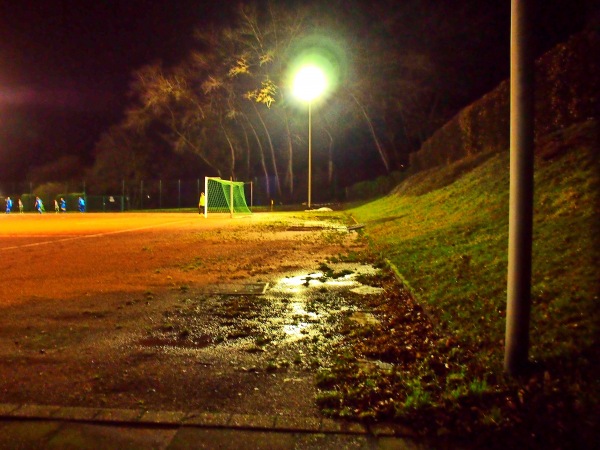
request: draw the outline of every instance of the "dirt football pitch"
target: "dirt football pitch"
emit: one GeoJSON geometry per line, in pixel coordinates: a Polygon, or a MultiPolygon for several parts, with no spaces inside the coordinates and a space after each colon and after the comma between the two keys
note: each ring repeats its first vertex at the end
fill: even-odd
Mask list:
{"type": "MultiPolygon", "coordinates": [[[[279,374],[262,369],[272,363],[265,360],[267,353],[235,352],[225,344],[248,330],[240,330],[240,322],[257,326],[259,314],[270,314],[270,320],[277,321],[275,309],[256,297],[211,297],[202,294],[207,287],[235,283],[270,283],[285,274],[314,270],[329,257],[361,249],[363,244],[356,234],[326,229],[332,223],[308,213],[267,213],[232,219],[228,215],[203,217],[194,212],[170,213],[1,214],[0,221],[0,272],[3,278],[0,293],[0,403],[24,403],[95,407],[165,409],[315,415],[313,372],[300,369],[279,374]],[[173,348],[159,344],[167,337],[182,344],[173,348]],[[213,346],[200,348],[206,337],[211,336],[213,346]]],[[[285,351],[284,345],[273,348],[273,362],[285,351]]],[[[294,352],[302,356],[304,350],[295,347],[294,352]]],[[[288,301],[282,298],[281,308],[285,309],[288,301]]]]}

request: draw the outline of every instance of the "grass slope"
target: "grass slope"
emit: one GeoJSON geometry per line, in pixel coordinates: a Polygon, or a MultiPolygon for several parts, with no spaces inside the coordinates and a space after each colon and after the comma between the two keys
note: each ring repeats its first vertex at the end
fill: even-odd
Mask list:
{"type": "MultiPolygon", "coordinates": [[[[465,370],[478,371],[477,377],[464,378],[483,382],[483,391],[494,393],[514,391],[522,404],[526,392],[537,405],[528,412],[538,415],[538,431],[543,432],[545,425],[568,427],[564,422],[573,411],[589,432],[597,422],[597,410],[599,373],[597,361],[599,320],[598,309],[599,283],[598,271],[599,217],[598,123],[591,120],[544,138],[536,148],[532,299],[532,313],[530,329],[530,357],[537,364],[533,376],[538,388],[526,387],[533,379],[509,380],[501,376],[504,346],[508,233],[509,153],[479,156],[417,174],[405,181],[390,195],[355,208],[351,212],[356,220],[366,224],[365,229],[373,250],[391,263],[418,302],[433,319],[439,332],[450,337],[473,356],[465,370]],[[563,414],[552,414],[554,409],[563,407],[568,404],[563,414]]],[[[494,405],[487,423],[500,423],[504,405],[494,405]]],[[[516,421],[530,420],[521,415],[516,421]]],[[[527,414],[526,408],[521,405],[522,413],[527,414]]]]}

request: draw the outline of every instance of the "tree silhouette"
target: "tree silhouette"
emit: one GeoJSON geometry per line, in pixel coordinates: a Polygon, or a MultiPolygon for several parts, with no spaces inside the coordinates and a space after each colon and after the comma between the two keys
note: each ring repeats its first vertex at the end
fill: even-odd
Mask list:
{"type": "MultiPolygon", "coordinates": [[[[317,141],[326,148],[328,170],[322,170],[323,183],[333,183],[334,159],[341,154],[332,152],[336,142],[342,147],[350,136],[368,136],[371,140],[358,143],[382,162],[376,172],[386,173],[406,165],[407,153],[415,150],[450,114],[440,77],[436,49],[442,45],[457,45],[460,34],[448,14],[448,6],[409,1],[395,9],[385,8],[385,2],[377,2],[377,7],[369,9],[360,2],[333,2],[326,8],[315,3],[290,8],[273,2],[241,4],[226,27],[205,26],[195,32],[196,46],[183,61],[167,68],[158,63],[143,67],[134,73],[131,94],[133,99],[122,126],[138,131],[135,135],[162,141],[176,152],[188,152],[197,155],[205,166],[218,176],[235,178],[239,172],[250,178],[259,176],[265,179],[268,197],[276,196],[284,200],[295,198],[295,173],[304,159],[295,155],[304,148],[306,113],[291,97],[288,79],[296,57],[308,48],[317,48],[325,52],[336,71],[333,82],[338,84],[316,108],[319,119],[317,141]],[[427,26],[439,27],[420,39],[416,37],[427,26]],[[406,22],[420,16],[419,25],[406,22]],[[444,36],[450,36],[451,42],[444,42],[444,36]],[[274,181],[274,193],[270,182],[271,177],[274,181]]],[[[465,20],[470,10],[459,8],[457,14],[465,20]]]]}

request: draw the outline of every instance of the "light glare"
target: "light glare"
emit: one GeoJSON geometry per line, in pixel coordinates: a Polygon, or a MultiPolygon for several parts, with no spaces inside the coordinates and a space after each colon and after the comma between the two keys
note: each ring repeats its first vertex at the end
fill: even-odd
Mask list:
{"type": "Polygon", "coordinates": [[[327,80],[323,71],[319,68],[313,65],[309,65],[299,69],[294,78],[293,88],[293,92],[295,96],[305,101],[310,102],[320,96],[326,88],[327,84],[327,80]]]}

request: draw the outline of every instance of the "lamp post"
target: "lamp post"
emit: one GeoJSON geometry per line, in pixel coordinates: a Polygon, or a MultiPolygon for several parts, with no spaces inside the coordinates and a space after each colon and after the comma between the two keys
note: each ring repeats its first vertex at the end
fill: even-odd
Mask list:
{"type": "Polygon", "coordinates": [[[314,65],[308,65],[300,68],[294,77],[293,88],[294,95],[303,101],[308,102],[308,199],[307,204],[309,210],[311,207],[312,170],[312,102],[324,92],[327,83],[325,74],[320,68],[314,65]]]}

